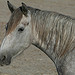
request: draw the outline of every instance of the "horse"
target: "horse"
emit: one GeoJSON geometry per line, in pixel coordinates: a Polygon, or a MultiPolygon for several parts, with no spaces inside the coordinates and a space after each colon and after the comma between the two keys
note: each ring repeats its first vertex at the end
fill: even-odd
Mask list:
{"type": "Polygon", "coordinates": [[[69,16],[61,14],[57,12],[51,11],[49,11],[38,9],[28,6],[24,3],[21,4],[23,5],[17,8],[14,6],[8,1],[7,0],[7,4],[9,9],[11,13],[11,16],[7,24],[6,25],[6,29],[5,36],[2,42],[0,50],[0,64],[1,66],[8,65],[11,63],[11,59],[20,53],[21,53],[28,48],[31,44],[35,46],[44,52],[54,63],[56,67],[56,69],[58,73],[58,75],[75,75],[75,18],[73,18],[69,16]]]}

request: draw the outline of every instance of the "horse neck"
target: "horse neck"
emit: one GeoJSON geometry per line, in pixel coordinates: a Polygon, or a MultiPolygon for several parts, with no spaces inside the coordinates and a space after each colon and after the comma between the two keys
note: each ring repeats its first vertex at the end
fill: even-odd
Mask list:
{"type": "Polygon", "coordinates": [[[32,21],[31,22],[32,22],[32,34],[33,34],[33,42],[31,43],[43,51],[45,54],[47,54],[47,56],[49,56],[55,64],[58,59],[58,58],[56,58],[57,57],[57,54],[54,52],[54,41],[53,41],[53,36],[52,33],[50,32],[50,27],[49,24],[46,24],[48,20],[45,18],[48,17],[48,14],[44,16],[43,14],[45,13],[41,11],[38,11],[35,13],[32,14],[32,21]],[[38,12],[38,13],[37,12],[38,12]],[[51,35],[52,35],[52,36],[51,35]],[[50,39],[51,38],[51,39],[50,39]]]}
{"type": "Polygon", "coordinates": [[[68,54],[70,49],[73,50],[75,48],[72,43],[73,40],[70,39],[72,39],[71,34],[73,34],[72,30],[71,29],[72,21],[70,20],[73,20],[65,16],[53,13],[50,14],[50,12],[48,13],[49,12],[44,12],[39,10],[35,10],[35,8],[32,12],[32,18],[31,16],[32,20],[31,18],[32,30],[33,40],[32,44],[41,49],[45,54],[51,58],[55,65],[59,74],[60,75],[64,74],[63,73],[62,70],[64,71],[63,65],[66,60],[67,59],[65,59],[68,54]],[[63,24],[62,22],[60,27],[60,25],[59,22],[61,22],[63,19],[64,24],[65,22],[64,26],[62,26],[63,24]],[[66,26],[67,26],[67,29],[69,30],[66,30],[66,26]],[[61,19],[59,20],[59,18],[63,18],[61,19]],[[64,27],[65,27],[65,31],[64,28],[61,27],[64,27]],[[57,22],[58,24],[58,25],[57,27],[57,22]],[[61,32],[62,29],[62,34],[61,32]],[[65,19],[66,17],[66,21],[65,19]],[[60,21],[58,22],[56,21],[60,21]],[[54,24],[55,22],[56,24],[54,24]],[[65,25],[66,23],[67,25],[65,25]],[[56,16],[53,16],[54,15],[56,16]],[[72,47],[74,48],[71,48],[72,47]]]}

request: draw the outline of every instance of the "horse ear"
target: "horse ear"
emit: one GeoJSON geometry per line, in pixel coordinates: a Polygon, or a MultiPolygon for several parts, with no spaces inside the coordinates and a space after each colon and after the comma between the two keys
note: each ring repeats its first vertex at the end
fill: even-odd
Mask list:
{"type": "Polygon", "coordinates": [[[8,0],[7,3],[8,7],[11,12],[12,14],[13,12],[16,8],[16,7],[12,5],[8,0]]]}
{"type": "Polygon", "coordinates": [[[28,15],[28,10],[27,6],[23,3],[22,2],[22,7],[20,7],[21,10],[23,14],[27,17],[28,15]]]}

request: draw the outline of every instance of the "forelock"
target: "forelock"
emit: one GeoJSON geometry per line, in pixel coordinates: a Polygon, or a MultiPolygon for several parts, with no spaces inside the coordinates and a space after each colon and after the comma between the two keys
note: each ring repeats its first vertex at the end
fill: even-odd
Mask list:
{"type": "Polygon", "coordinates": [[[6,33],[8,34],[14,30],[21,20],[23,15],[20,9],[21,8],[17,8],[12,14],[8,23],[7,24],[8,28],[6,33]]]}

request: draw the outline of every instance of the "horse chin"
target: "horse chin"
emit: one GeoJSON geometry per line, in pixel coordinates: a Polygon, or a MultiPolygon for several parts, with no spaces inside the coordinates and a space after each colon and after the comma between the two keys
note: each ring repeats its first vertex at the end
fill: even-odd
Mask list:
{"type": "Polygon", "coordinates": [[[9,62],[4,65],[10,65],[12,63],[10,62],[9,62]]]}
{"type": "Polygon", "coordinates": [[[0,66],[7,66],[11,64],[9,63],[5,63],[7,64],[0,64],[0,66]]]}

